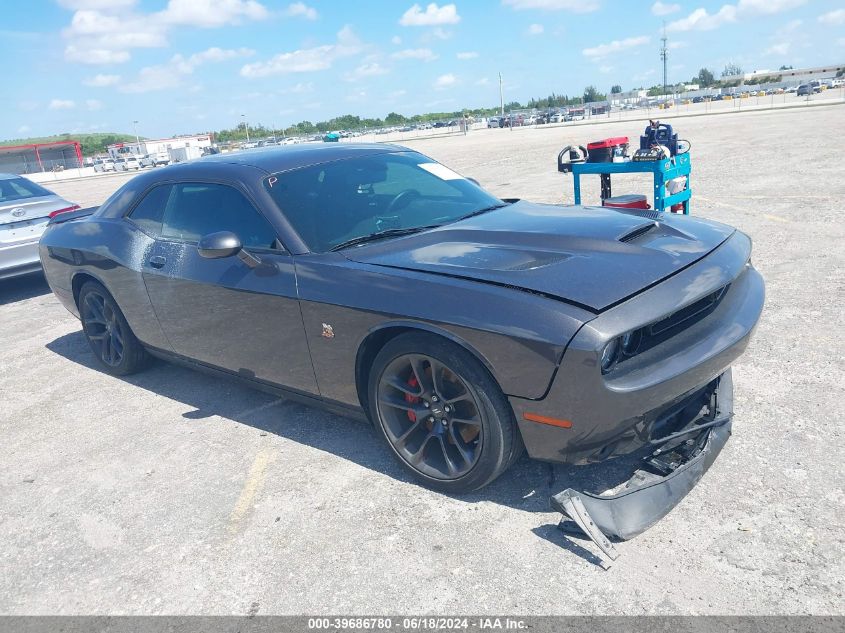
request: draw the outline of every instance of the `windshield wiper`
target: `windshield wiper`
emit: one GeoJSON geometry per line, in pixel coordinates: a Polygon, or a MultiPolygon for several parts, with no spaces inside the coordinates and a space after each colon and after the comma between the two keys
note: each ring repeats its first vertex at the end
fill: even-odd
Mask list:
{"type": "Polygon", "coordinates": [[[497,209],[507,206],[513,203],[507,202],[502,202],[479,209],[460,217],[452,222],[457,222],[477,216],[488,212],[497,209]]]}
{"type": "Polygon", "coordinates": [[[349,239],[334,246],[329,250],[335,251],[377,240],[385,238],[403,236],[438,227],[439,224],[413,227],[387,229],[349,239]]]}

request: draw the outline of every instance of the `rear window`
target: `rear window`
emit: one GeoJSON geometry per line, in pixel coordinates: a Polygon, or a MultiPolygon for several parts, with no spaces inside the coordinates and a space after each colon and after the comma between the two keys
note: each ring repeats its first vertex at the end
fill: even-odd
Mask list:
{"type": "Polygon", "coordinates": [[[54,195],[48,190],[35,183],[24,178],[14,178],[12,179],[0,179],[0,204],[8,202],[30,198],[54,195]]]}

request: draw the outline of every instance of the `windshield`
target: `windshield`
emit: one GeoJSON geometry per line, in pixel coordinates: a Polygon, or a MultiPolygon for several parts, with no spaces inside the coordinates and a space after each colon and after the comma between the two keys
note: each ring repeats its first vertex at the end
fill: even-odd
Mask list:
{"type": "Polygon", "coordinates": [[[442,165],[414,151],[372,155],[314,165],[273,175],[265,179],[266,188],[286,218],[313,252],[325,252],[343,243],[376,233],[397,234],[398,230],[446,224],[481,210],[502,205],[502,201],[489,194],[475,184],[442,165]]]}
{"type": "Polygon", "coordinates": [[[7,179],[0,179],[0,204],[8,202],[30,198],[55,195],[34,182],[24,178],[9,178],[7,179]]]}

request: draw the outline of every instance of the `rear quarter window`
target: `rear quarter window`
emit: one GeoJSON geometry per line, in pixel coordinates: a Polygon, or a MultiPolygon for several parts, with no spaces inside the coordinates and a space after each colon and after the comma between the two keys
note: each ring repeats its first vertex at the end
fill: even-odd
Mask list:
{"type": "Polygon", "coordinates": [[[16,200],[53,195],[50,191],[33,182],[23,178],[14,178],[10,179],[0,180],[0,203],[9,202],[16,200]]]}

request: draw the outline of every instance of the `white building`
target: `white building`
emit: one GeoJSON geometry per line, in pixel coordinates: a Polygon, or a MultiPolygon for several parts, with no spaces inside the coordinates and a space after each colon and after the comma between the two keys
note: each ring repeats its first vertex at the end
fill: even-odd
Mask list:
{"type": "Polygon", "coordinates": [[[790,85],[807,82],[808,81],[834,78],[837,74],[845,69],[845,64],[833,64],[829,65],[809,68],[800,68],[785,70],[759,70],[749,73],[743,74],[743,80],[746,84],[751,80],[757,79],[763,77],[781,77],[780,81],[790,85]]]}
{"type": "Polygon", "coordinates": [[[194,136],[183,136],[171,138],[144,140],[137,143],[130,142],[118,143],[108,146],[107,151],[114,159],[129,153],[138,155],[168,152],[173,149],[195,148],[201,150],[212,145],[213,140],[211,135],[198,135],[194,136]]]}

